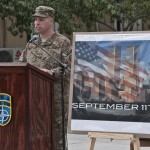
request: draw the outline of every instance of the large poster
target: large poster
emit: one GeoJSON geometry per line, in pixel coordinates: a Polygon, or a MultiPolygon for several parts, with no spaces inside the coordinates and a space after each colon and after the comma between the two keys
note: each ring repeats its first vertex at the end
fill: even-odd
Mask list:
{"type": "Polygon", "coordinates": [[[92,131],[113,132],[146,134],[150,134],[150,33],[142,32],[130,32],[126,33],[74,33],[74,44],[72,66],[72,77],[70,95],[71,106],[70,113],[70,127],[71,131],[92,131]]]}

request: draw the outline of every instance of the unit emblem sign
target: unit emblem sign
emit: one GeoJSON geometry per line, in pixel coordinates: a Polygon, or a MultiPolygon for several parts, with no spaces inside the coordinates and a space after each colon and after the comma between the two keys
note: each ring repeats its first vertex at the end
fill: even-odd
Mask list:
{"type": "Polygon", "coordinates": [[[11,96],[5,93],[0,93],[0,125],[3,126],[7,125],[10,121],[11,119],[12,108],[11,107],[11,96]]]}

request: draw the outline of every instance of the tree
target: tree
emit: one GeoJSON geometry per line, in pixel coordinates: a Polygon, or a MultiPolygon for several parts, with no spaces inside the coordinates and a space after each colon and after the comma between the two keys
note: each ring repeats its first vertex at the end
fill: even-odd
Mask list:
{"type": "Polygon", "coordinates": [[[0,7],[4,9],[1,9],[0,12],[0,18],[3,20],[5,20],[5,18],[9,18],[7,19],[11,20],[11,24],[9,28],[8,26],[8,30],[15,36],[19,34],[20,34],[21,37],[23,34],[23,32],[27,32],[25,33],[30,34],[31,28],[31,18],[30,16],[33,11],[34,8],[30,5],[32,5],[32,1],[26,0],[21,1],[19,0],[1,0],[0,3],[0,7]]]}
{"type": "Polygon", "coordinates": [[[77,15],[86,25],[88,29],[91,27],[93,22],[96,22],[107,27],[111,30],[116,31],[117,29],[115,28],[114,27],[114,23],[117,22],[118,23],[118,30],[127,31],[131,31],[135,22],[139,19],[149,19],[150,7],[150,1],[148,0],[98,0],[73,0],[72,5],[73,13],[77,15]]]}
{"type": "Polygon", "coordinates": [[[55,20],[61,25],[59,29],[61,33],[66,33],[70,35],[72,32],[81,30],[81,26],[85,26],[86,31],[100,31],[100,28],[102,25],[107,27],[110,30],[114,31],[118,30],[127,31],[132,31],[134,23],[139,19],[142,19],[143,22],[145,19],[149,19],[150,9],[150,0],[10,0],[1,0],[0,3],[1,10],[0,11],[0,17],[4,20],[7,16],[11,21],[11,26],[7,29],[14,35],[21,35],[25,31],[29,36],[33,29],[32,23],[33,21],[32,15],[36,7],[40,5],[45,5],[53,7],[56,11],[56,16],[55,20]],[[91,28],[94,24],[98,24],[98,28],[91,28]],[[117,28],[114,28],[115,21],[117,24],[117,28]]]}

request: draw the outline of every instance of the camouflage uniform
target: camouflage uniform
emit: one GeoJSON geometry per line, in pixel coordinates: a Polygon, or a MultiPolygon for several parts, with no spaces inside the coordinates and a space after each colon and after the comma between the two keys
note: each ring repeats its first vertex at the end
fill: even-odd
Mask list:
{"type": "MultiPolygon", "coordinates": [[[[61,89],[60,72],[60,68],[58,63],[45,52],[38,47],[34,44],[32,43],[28,43],[26,47],[23,51],[20,58],[20,61],[26,62],[32,65],[41,69],[43,68],[51,70],[51,69],[55,72],[55,76],[59,78],[58,79],[55,83],[54,86],[54,92],[55,90],[54,97],[54,111],[55,117],[54,121],[55,135],[56,135],[55,139],[57,150],[62,150],[62,125],[61,98],[61,89]]],[[[50,54],[59,60],[66,64],[68,64],[70,65],[71,56],[71,52],[70,41],[64,36],[60,34],[56,33],[54,33],[51,38],[48,39],[44,42],[41,41],[40,37],[35,41],[34,42],[41,46],[50,54]]],[[[65,115],[65,133],[67,130],[67,119],[68,105],[69,77],[67,73],[64,75],[65,81],[64,85],[65,85],[64,91],[65,115]]]]}
{"type": "MultiPolygon", "coordinates": [[[[46,51],[47,52],[45,52],[34,44],[32,43],[28,43],[26,47],[23,51],[20,58],[20,61],[23,61],[29,63],[34,66],[39,68],[40,69],[47,69],[55,72],[55,76],[59,79],[54,83],[54,92],[55,90],[54,97],[54,115],[55,113],[54,120],[54,129],[56,148],[58,150],[62,150],[62,124],[61,97],[61,87],[60,72],[60,68],[58,63],[49,55],[47,53],[51,54],[54,57],[66,64],[70,65],[71,57],[71,47],[69,39],[62,35],[57,33],[54,33],[51,37],[44,42],[42,42],[40,35],[35,42],[34,40],[35,43],[43,47],[46,51]]],[[[69,73],[65,72],[64,77],[64,91],[65,119],[65,134],[67,130],[67,125],[68,101],[69,81],[69,73]]],[[[50,17],[54,18],[54,15],[55,11],[53,8],[45,6],[40,6],[35,9],[35,13],[32,17],[50,17]]]]}

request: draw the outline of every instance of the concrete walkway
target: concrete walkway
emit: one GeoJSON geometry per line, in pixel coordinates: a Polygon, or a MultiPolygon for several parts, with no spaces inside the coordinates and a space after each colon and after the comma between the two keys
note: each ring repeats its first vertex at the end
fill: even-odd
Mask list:
{"type": "MultiPolygon", "coordinates": [[[[126,140],[114,140],[112,141],[108,139],[98,139],[97,137],[96,143],[94,149],[95,150],[130,150],[129,144],[130,146],[130,141],[126,140]]],[[[90,140],[89,139],[87,135],[73,134],[68,134],[68,149],[71,150],[88,150],[88,144],[90,140]]],[[[150,150],[150,147],[142,147],[141,150],[150,150]]]]}

